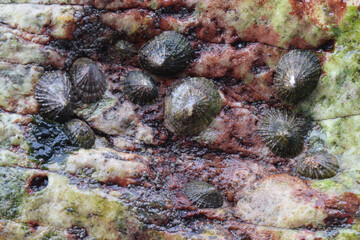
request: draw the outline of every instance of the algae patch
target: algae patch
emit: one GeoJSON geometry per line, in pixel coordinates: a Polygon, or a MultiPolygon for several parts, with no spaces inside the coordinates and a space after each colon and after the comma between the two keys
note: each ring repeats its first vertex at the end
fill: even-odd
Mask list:
{"type": "Polygon", "coordinates": [[[360,143],[359,139],[360,127],[357,114],[360,115],[360,74],[359,70],[360,58],[360,16],[358,8],[354,6],[348,6],[348,10],[341,24],[337,27],[332,27],[332,31],[335,36],[336,42],[334,53],[328,53],[327,58],[323,66],[323,75],[319,81],[318,85],[308,99],[299,105],[299,109],[306,112],[319,122],[325,135],[325,142],[330,151],[335,154],[342,154],[350,149],[355,148],[359,149],[360,143]]]}
{"type": "Polygon", "coordinates": [[[12,168],[5,168],[1,167],[0,170],[0,216],[5,219],[11,219],[17,217],[19,211],[19,207],[25,194],[25,186],[24,188],[26,178],[22,171],[12,168]]]}

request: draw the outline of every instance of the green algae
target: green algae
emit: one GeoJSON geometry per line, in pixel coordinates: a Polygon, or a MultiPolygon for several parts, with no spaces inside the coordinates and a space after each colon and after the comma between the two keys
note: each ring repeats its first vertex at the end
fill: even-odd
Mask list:
{"type": "Polygon", "coordinates": [[[16,114],[0,113],[0,148],[9,149],[10,149],[14,146],[20,147],[22,150],[27,151],[29,146],[24,136],[24,132],[22,128],[21,122],[24,118],[20,115],[16,114]]]}
{"type": "Polygon", "coordinates": [[[349,229],[341,229],[340,228],[339,233],[334,239],[335,240],[358,240],[360,237],[360,233],[357,231],[356,231],[349,229]]]}
{"type": "MultiPolygon", "coordinates": [[[[330,25],[333,19],[328,12],[322,9],[329,6],[325,3],[319,3],[317,7],[311,15],[315,15],[321,26],[314,24],[306,14],[301,19],[293,15],[294,9],[288,0],[271,0],[264,3],[256,3],[253,1],[240,1],[234,9],[230,10],[225,13],[225,22],[236,29],[239,34],[247,30],[253,26],[262,26],[270,30],[272,28],[276,33],[279,38],[278,42],[274,42],[274,44],[280,47],[286,48],[290,47],[290,43],[294,38],[305,39],[307,43],[315,47],[320,45],[322,39],[328,39],[332,37],[332,32],[327,31],[325,26],[330,25]]],[[[208,6],[204,5],[204,12],[208,6]]],[[[199,6],[197,7],[201,10],[199,6]]]]}
{"type": "Polygon", "coordinates": [[[1,167],[0,170],[0,217],[4,219],[13,219],[19,215],[19,207],[25,195],[25,183],[26,177],[24,173],[16,169],[12,168],[5,168],[1,167]]]}
{"type": "Polygon", "coordinates": [[[316,189],[321,191],[331,196],[339,196],[346,193],[347,192],[351,192],[357,195],[358,196],[360,196],[360,171],[346,171],[339,173],[335,176],[332,178],[321,180],[316,180],[311,182],[311,185],[312,189],[316,189]]]}
{"type": "MultiPolygon", "coordinates": [[[[100,239],[117,239],[119,236],[119,228],[121,224],[126,229],[132,229],[132,231],[139,231],[141,224],[128,209],[126,205],[115,194],[105,194],[101,189],[83,190],[79,190],[76,186],[69,184],[67,177],[54,173],[48,173],[49,182],[47,187],[33,195],[28,195],[20,207],[22,215],[18,218],[21,222],[35,221],[57,228],[64,229],[74,226],[84,227],[90,236],[100,239]]],[[[124,238],[120,239],[126,239],[127,234],[121,234],[124,238]]]]}
{"type": "Polygon", "coordinates": [[[360,127],[359,123],[360,105],[360,74],[359,70],[360,56],[360,14],[357,6],[348,6],[348,9],[340,25],[336,27],[332,26],[331,30],[336,40],[335,48],[334,52],[327,55],[327,59],[323,66],[324,74],[320,79],[317,87],[310,97],[299,105],[299,110],[306,112],[319,122],[325,135],[325,145],[333,154],[342,154],[350,150],[354,154],[358,154],[360,149],[360,127]]]}

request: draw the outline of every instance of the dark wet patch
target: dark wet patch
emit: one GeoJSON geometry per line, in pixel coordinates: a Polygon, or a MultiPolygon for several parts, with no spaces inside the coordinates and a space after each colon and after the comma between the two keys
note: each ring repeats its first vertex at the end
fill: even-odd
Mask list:
{"type": "Polygon", "coordinates": [[[34,126],[32,130],[31,135],[28,140],[30,145],[29,151],[29,155],[33,158],[33,160],[40,164],[44,164],[57,162],[62,163],[65,157],[68,152],[74,150],[75,148],[71,146],[71,142],[69,136],[67,135],[65,126],[61,124],[54,122],[50,121],[46,121],[39,118],[33,118],[34,126]]]}

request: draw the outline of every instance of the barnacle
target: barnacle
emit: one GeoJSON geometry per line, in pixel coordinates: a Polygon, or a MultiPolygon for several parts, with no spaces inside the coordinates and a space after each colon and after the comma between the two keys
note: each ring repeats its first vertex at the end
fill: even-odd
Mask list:
{"type": "Polygon", "coordinates": [[[296,172],[302,176],[314,179],[323,179],[330,178],[336,175],[339,169],[338,161],[335,156],[326,152],[317,152],[315,153],[311,153],[304,156],[298,159],[297,158],[296,172]]]}
{"type": "Polygon", "coordinates": [[[121,78],[122,82],[123,93],[129,100],[133,102],[141,105],[153,102],[158,96],[158,89],[153,80],[149,75],[141,71],[136,70],[128,72],[125,76],[121,78]]]}
{"type": "Polygon", "coordinates": [[[71,114],[72,109],[71,98],[71,94],[70,94],[72,86],[66,75],[61,71],[52,71],[46,72],[40,78],[35,90],[35,97],[40,106],[40,114],[44,117],[51,120],[56,120],[63,121],[69,118],[71,114]]]}
{"type": "Polygon", "coordinates": [[[265,144],[269,147],[272,152],[281,157],[286,157],[291,158],[297,156],[302,151],[304,143],[309,127],[309,123],[305,120],[289,114],[285,112],[277,110],[270,110],[261,120],[260,125],[257,131],[260,136],[265,144]]]}
{"type": "Polygon", "coordinates": [[[185,194],[194,205],[200,208],[218,208],[222,206],[223,204],[223,197],[221,194],[215,187],[208,183],[201,181],[194,181],[186,184],[185,189],[185,194]]]}
{"type": "Polygon", "coordinates": [[[165,98],[165,127],[172,132],[176,134],[187,135],[195,135],[207,128],[214,118],[221,110],[222,102],[221,96],[211,81],[205,78],[199,77],[194,78],[188,77],[178,82],[172,86],[165,98]]]}
{"type": "Polygon", "coordinates": [[[295,103],[309,95],[315,88],[321,74],[321,67],[320,62],[316,55],[313,52],[309,51],[292,50],[283,56],[279,62],[277,66],[276,71],[274,77],[274,81],[275,87],[280,97],[285,100],[290,102],[295,103]]]}
{"type": "Polygon", "coordinates": [[[79,96],[84,103],[92,103],[97,101],[101,99],[105,91],[107,86],[106,81],[101,71],[97,65],[91,59],[85,58],[78,58],[73,64],[70,70],[70,74],[71,80],[73,84],[75,93],[79,96]]]}
{"type": "Polygon", "coordinates": [[[141,67],[150,73],[161,76],[170,76],[178,74],[186,68],[192,58],[193,50],[190,44],[185,37],[180,34],[173,31],[167,31],[154,38],[141,47],[139,51],[139,60],[141,67]]]}

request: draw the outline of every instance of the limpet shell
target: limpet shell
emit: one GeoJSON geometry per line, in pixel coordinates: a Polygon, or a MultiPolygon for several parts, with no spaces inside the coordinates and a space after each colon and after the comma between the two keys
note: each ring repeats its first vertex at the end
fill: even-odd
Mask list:
{"type": "Polygon", "coordinates": [[[318,58],[314,53],[310,51],[300,50],[292,50],[283,56],[279,62],[277,66],[276,71],[274,77],[274,84],[277,91],[279,95],[282,99],[292,103],[295,103],[303,99],[309,95],[316,87],[318,81],[321,74],[321,67],[320,62],[318,58]]]}
{"type": "Polygon", "coordinates": [[[200,181],[192,181],[194,182],[190,182],[185,185],[185,194],[194,205],[200,208],[218,208],[222,206],[223,204],[223,197],[219,191],[213,186],[210,184],[206,182],[200,181]]]}
{"type": "Polygon", "coordinates": [[[94,145],[96,137],[90,126],[83,121],[82,121],[78,119],[72,119],[72,120],[66,123],[71,141],[74,146],[85,148],[90,148],[94,145]]]}
{"type": "Polygon", "coordinates": [[[188,65],[191,59],[193,54],[193,50],[190,44],[184,36],[180,34],[173,31],[167,31],[155,37],[144,45],[143,45],[139,51],[139,62],[141,67],[145,70],[152,74],[162,76],[172,76],[177,74],[183,71],[188,65]]]}
{"type": "Polygon", "coordinates": [[[174,84],[169,90],[165,99],[165,119],[164,123],[166,128],[173,133],[181,135],[196,135],[208,127],[216,116],[220,111],[222,106],[222,100],[220,95],[214,84],[208,79],[200,77],[188,77],[174,84]]]}
{"type": "Polygon", "coordinates": [[[70,75],[72,83],[74,87],[74,90],[78,97],[85,103],[93,103],[99,101],[102,97],[107,87],[106,81],[103,74],[97,65],[91,59],[85,58],[80,58],[75,61],[70,69],[70,75]]]}
{"type": "Polygon", "coordinates": [[[330,178],[336,175],[339,169],[339,165],[337,160],[335,156],[326,152],[319,152],[315,153],[311,153],[304,156],[299,159],[297,159],[296,172],[302,176],[313,179],[323,179],[330,178]]]}
{"type": "Polygon", "coordinates": [[[70,92],[72,87],[70,82],[66,75],[61,71],[49,71],[51,72],[46,72],[41,76],[35,89],[35,97],[40,106],[40,114],[46,119],[63,121],[67,120],[70,116],[72,111],[71,96],[70,92]]]}
{"type": "Polygon", "coordinates": [[[158,96],[158,89],[150,75],[147,74],[141,71],[136,70],[134,71],[129,71],[126,75],[122,77],[122,83],[121,83],[124,95],[126,96],[126,98],[135,103],[142,105],[152,103],[158,96]]]}
{"type": "Polygon", "coordinates": [[[259,127],[257,131],[266,145],[272,152],[281,157],[288,158],[292,158],[300,154],[303,148],[304,142],[309,129],[309,122],[303,119],[296,116],[283,111],[277,110],[271,110],[262,118],[259,127]]]}

